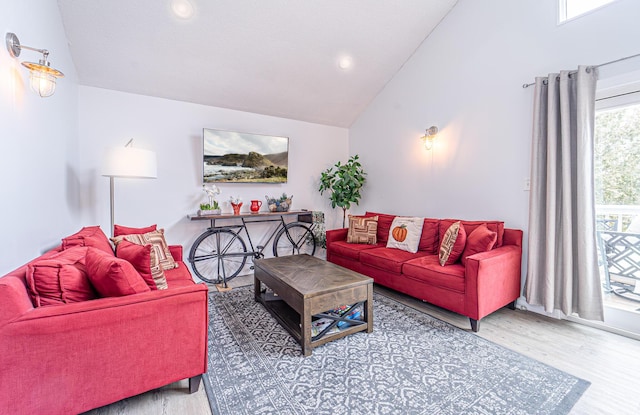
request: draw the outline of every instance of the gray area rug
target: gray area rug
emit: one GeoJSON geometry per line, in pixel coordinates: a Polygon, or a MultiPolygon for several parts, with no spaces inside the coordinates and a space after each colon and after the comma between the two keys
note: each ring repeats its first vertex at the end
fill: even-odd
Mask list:
{"type": "Polygon", "coordinates": [[[495,344],[395,301],[378,293],[374,293],[374,333],[360,332],[313,349],[312,357],[303,358],[301,348],[253,297],[252,287],[244,287],[227,292],[210,294],[209,363],[205,386],[213,414],[449,414],[567,414],[588,386],[588,382],[495,344]]]}

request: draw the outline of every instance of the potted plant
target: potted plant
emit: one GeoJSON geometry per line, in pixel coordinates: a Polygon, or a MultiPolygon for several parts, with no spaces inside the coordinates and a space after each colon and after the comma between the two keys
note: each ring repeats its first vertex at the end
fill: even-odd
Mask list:
{"type": "Polygon", "coordinates": [[[207,194],[209,199],[209,203],[202,203],[199,205],[200,207],[198,214],[201,215],[220,214],[221,210],[219,204],[215,199],[215,196],[220,194],[221,190],[215,185],[209,188],[203,185],[203,191],[207,194]]]}
{"type": "Polygon", "coordinates": [[[321,174],[319,191],[322,195],[325,191],[331,192],[330,197],[332,208],[341,207],[343,210],[343,228],[345,227],[346,215],[346,211],[350,208],[352,203],[358,204],[361,197],[360,190],[364,184],[366,174],[358,160],[359,156],[354,154],[344,165],[339,161],[332,167],[326,170],[321,174]]]}

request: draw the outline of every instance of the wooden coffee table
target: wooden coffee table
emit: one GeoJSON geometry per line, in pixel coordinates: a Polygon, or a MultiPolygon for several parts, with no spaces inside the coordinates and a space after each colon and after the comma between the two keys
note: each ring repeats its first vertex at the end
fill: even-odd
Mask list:
{"type": "Polygon", "coordinates": [[[255,269],[254,273],[255,297],[300,344],[304,356],[311,355],[312,349],[328,342],[356,332],[364,331],[373,332],[373,279],[342,267],[308,255],[304,254],[282,257],[254,260],[255,269]],[[354,310],[360,307],[362,319],[348,318],[348,311],[342,316],[328,312],[345,305],[354,310]],[[312,322],[321,318],[331,321],[331,327],[312,337],[312,322]]]}

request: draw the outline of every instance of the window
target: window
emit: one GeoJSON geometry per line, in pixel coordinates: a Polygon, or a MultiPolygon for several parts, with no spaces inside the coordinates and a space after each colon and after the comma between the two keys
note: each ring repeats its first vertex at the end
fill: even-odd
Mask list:
{"type": "Polygon", "coordinates": [[[559,22],[563,22],[589,12],[614,1],[615,0],[559,0],[559,22]]]}

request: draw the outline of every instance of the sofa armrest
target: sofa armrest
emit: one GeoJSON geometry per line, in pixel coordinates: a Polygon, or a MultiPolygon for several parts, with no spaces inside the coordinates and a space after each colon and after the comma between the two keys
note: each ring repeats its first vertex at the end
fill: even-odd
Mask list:
{"type": "Polygon", "coordinates": [[[326,240],[328,246],[331,242],[343,241],[347,240],[348,228],[340,228],[342,229],[338,229],[328,230],[326,232],[326,240]]]}
{"type": "Polygon", "coordinates": [[[169,245],[169,250],[171,254],[175,261],[183,261],[183,247],[180,245],[169,245]]]}
{"type": "Polygon", "coordinates": [[[520,246],[514,245],[503,245],[503,246],[489,251],[480,253],[467,257],[465,272],[465,307],[470,318],[478,320],[494,311],[519,298],[521,286],[521,272],[522,250],[520,246]]]}
{"type": "Polygon", "coordinates": [[[34,308],[26,288],[22,280],[16,276],[5,276],[0,279],[0,305],[0,328],[7,323],[16,319],[34,308]]]}
{"type": "Polygon", "coordinates": [[[120,297],[105,298],[66,305],[35,308],[0,328],[0,382],[0,413],[79,413],[183,379],[198,376],[206,371],[207,326],[208,320],[207,300],[208,290],[204,284],[193,285],[120,297]],[[44,371],[46,376],[33,383],[33,374],[44,371]],[[70,399],[59,399],[63,395],[70,399]]]}

